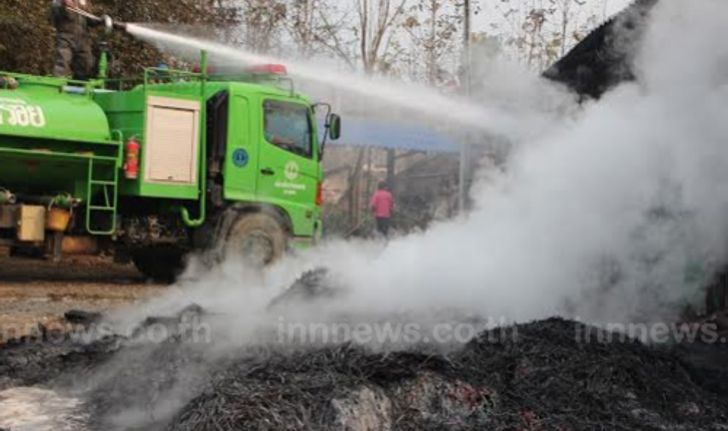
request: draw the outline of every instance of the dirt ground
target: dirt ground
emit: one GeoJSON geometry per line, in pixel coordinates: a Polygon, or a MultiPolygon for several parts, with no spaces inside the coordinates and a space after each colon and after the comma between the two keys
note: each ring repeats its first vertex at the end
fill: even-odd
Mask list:
{"type": "Polygon", "coordinates": [[[0,257],[0,345],[9,338],[27,335],[38,329],[38,323],[46,325],[59,321],[65,312],[74,309],[89,311],[103,311],[127,305],[162,292],[166,286],[148,283],[145,279],[133,266],[114,264],[110,259],[95,257],[69,257],[57,264],[45,260],[15,257],[0,257]]]}

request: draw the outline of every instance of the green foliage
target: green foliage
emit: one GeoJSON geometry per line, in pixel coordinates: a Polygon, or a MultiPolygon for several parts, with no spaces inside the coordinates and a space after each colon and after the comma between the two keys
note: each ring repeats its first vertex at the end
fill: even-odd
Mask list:
{"type": "Polygon", "coordinates": [[[53,62],[53,29],[50,23],[49,2],[37,0],[0,0],[0,70],[8,70],[27,73],[36,73],[45,74],[49,72],[53,62]]]}
{"type": "MultiPolygon", "coordinates": [[[[46,75],[50,73],[54,58],[55,32],[50,21],[50,0],[0,0],[0,70],[46,75]]],[[[217,6],[217,2],[206,0],[176,0],[172,2],[167,0],[95,0],[93,13],[100,14],[108,14],[118,21],[163,24],[170,24],[190,26],[220,28],[231,24],[234,18],[233,14],[217,6]]],[[[130,76],[139,75],[144,67],[151,66],[163,61],[172,62],[153,47],[136,40],[125,33],[116,31],[110,39],[114,60],[113,74],[117,76],[130,76]]],[[[96,31],[92,36],[97,39],[101,36],[96,31]]]]}

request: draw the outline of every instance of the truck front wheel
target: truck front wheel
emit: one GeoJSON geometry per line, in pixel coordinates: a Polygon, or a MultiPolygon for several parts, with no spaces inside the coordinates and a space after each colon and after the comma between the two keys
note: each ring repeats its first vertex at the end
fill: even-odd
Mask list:
{"type": "Polygon", "coordinates": [[[225,259],[238,256],[243,258],[245,262],[257,267],[266,266],[283,256],[287,247],[287,234],[281,223],[273,216],[263,213],[250,213],[240,215],[232,225],[226,238],[224,249],[225,259]]]}

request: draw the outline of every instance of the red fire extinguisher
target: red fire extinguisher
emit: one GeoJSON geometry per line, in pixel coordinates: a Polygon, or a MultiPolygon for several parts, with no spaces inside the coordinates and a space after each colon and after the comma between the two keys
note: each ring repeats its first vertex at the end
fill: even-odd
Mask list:
{"type": "Polygon", "coordinates": [[[123,167],[125,178],[130,179],[137,179],[139,174],[139,166],[140,144],[136,137],[132,137],[125,143],[125,162],[123,167]]]}

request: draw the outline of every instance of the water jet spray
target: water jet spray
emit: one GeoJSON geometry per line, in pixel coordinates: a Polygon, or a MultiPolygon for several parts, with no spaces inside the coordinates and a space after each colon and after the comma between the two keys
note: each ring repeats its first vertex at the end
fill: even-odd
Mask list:
{"type": "Polygon", "coordinates": [[[436,89],[362,74],[341,72],[314,62],[298,60],[285,60],[212,41],[152,28],[138,23],[128,23],[125,30],[134,37],[180,55],[191,52],[203,51],[237,64],[243,63],[248,65],[285,63],[291,74],[301,80],[334,89],[345,95],[350,95],[352,103],[359,104],[363,99],[376,105],[371,111],[376,112],[385,111],[388,118],[399,112],[403,118],[411,119],[414,114],[459,133],[465,128],[477,131],[489,136],[508,136],[514,141],[526,141],[551,125],[548,117],[533,109],[533,100],[515,109],[505,109],[497,104],[481,103],[453,94],[444,94],[436,89]],[[530,128],[523,128],[524,120],[531,124],[530,128]]]}

